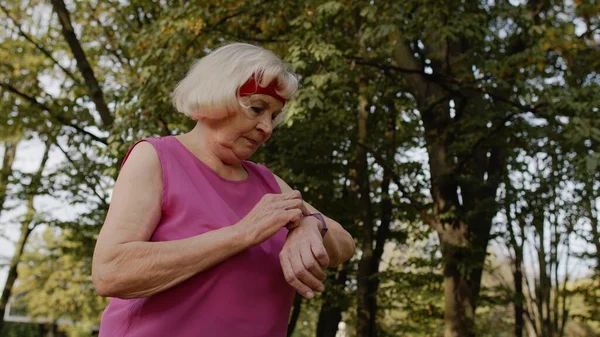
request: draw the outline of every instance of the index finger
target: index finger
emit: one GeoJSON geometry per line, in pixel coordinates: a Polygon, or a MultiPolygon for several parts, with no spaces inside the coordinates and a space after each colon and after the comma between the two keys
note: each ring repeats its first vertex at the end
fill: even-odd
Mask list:
{"type": "Polygon", "coordinates": [[[329,266],[330,262],[329,256],[328,256],[327,252],[322,243],[320,244],[311,244],[311,248],[314,258],[318,261],[322,268],[326,268],[329,266]]]}
{"type": "Polygon", "coordinates": [[[301,199],[302,199],[302,196],[300,192],[301,191],[295,190],[288,192],[282,192],[280,195],[282,199],[282,200],[301,199]]]}
{"type": "Polygon", "coordinates": [[[302,211],[303,215],[307,216],[311,214],[310,210],[307,208],[309,207],[307,207],[305,202],[303,202],[301,208],[300,208],[302,211]]]}

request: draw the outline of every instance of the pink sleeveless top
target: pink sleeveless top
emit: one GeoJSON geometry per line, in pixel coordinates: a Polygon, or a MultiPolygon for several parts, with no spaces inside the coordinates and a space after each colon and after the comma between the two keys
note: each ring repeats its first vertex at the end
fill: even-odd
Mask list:
{"type": "MultiPolygon", "coordinates": [[[[279,261],[279,255],[287,235],[287,229],[282,228],[276,235],[258,246],[254,246],[195,276],[167,290],[146,298],[126,299],[111,298],[101,320],[99,337],[190,337],[194,336],[211,337],[285,337],[294,291],[285,280],[279,261]]],[[[282,193],[273,175],[266,167],[246,161],[242,163],[248,174],[248,179],[241,181],[232,181],[222,178],[202,162],[174,137],[144,139],[156,149],[161,163],[163,179],[162,212],[160,221],[150,241],[166,241],[183,239],[234,224],[244,217],[266,193],[282,193]]]]}

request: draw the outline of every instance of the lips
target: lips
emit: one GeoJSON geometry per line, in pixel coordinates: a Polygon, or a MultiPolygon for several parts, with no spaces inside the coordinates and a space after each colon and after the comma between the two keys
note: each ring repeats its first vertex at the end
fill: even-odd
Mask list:
{"type": "Polygon", "coordinates": [[[259,142],[253,139],[247,137],[243,137],[247,140],[253,145],[258,145],[259,142]]]}

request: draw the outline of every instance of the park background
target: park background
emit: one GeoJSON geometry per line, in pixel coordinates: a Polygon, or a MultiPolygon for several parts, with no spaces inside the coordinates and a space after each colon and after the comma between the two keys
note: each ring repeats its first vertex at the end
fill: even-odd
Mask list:
{"type": "Polygon", "coordinates": [[[174,0],[0,0],[0,252],[3,290],[0,300],[0,337],[94,336],[106,300],[95,295],[90,274],[92,251],[110,201],[111,190],[124,154],[137,139],[150,136],[182,134],[194,124],[171,107],[169,94],[194,60],[226,42],[241,41],[258,44],[281,55],[299,75],[302,87],[286,108],[288,117],[252,160],[265,164],[323,212],[339,221],[354,237],[358,248],[352,261],[329,272],[325,293],[311,301],[295,298],[288,334],[295,337],[374,336],[540,336],[600,336],[600,3],[596,0],[408,0],[404,1],[174,0]]]}

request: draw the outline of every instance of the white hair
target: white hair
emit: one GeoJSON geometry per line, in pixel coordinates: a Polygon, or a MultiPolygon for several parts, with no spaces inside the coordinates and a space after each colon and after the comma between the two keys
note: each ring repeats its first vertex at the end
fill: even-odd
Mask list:
{"type": "Polygon", "coordinates": [[[238,90],[252,75],[256,75],[258,84],[262,87],[266,87],[272,80],[277,79],[277,94],[288,100],[296,91],[298,87],[298,80],[295,74],[290,71],[286,63],[275,54],[263,48],[254,45],[243,43],[231,43],[220,47],[195,62],[183,80],[177,85],[172,94],[172,102],[178,111],[194,119],[206,118],[215,119],[223,118],[243,104],[239,100],[238,90]]]}

